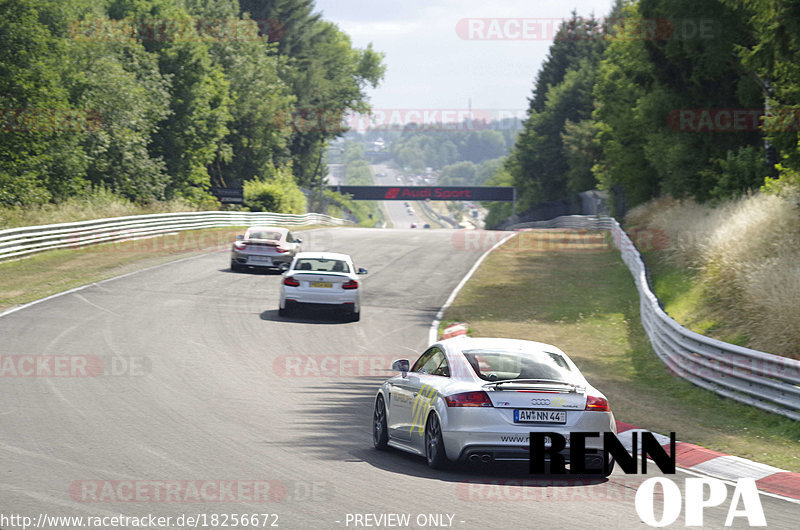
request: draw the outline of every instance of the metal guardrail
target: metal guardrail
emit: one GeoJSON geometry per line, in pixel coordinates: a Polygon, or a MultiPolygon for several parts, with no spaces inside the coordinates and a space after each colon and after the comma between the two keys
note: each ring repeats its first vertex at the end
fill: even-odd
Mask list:
{"type": "Polygon", "coordinates": [[[14,228],[0,230],[0,261],[8,259],[23,257],[33,253],[55,249],[81,247],[96,244],[145,238],[187,230],[240,226],[250,226],[260,224],[277,224],[287,226],[327,225],[336,226],[353,223],[323,214],[312,213],[301,215],[258,212],[241,212],[207,211],[205,212],[187,212],[130,216],[66,223],[14,228]]]}
{"type": "Polygon", "coordinates": [[[642,323],[655,352],[671,371],[690,382],[728,398],[800,421],[800,361],[730,344],[695,333],[681,326],[663,310],[647,281],[645,265],[636,247],[614,218],[576,215],[559,217],[550,220],[518,224],[508,229],[533,228],[568,228],[609,230],[615,245],[634,278],[640,298],[640,311],[642,323]]]}

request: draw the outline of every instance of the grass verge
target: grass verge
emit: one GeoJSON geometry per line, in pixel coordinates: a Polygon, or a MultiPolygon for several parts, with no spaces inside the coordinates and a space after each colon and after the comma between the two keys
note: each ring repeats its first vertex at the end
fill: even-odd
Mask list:
{"type": "Polygon", "coordinates": [[[533,340],[554,344],[569,354],[589,380],[607,396],[617,419],[661,433],[675,432],[679,440],[797,472],[800,468],[800,423],[723,398],[672,375],[652,350],[640,321],[638,295],[631,276],[616,250],[609,248],[600,232],[593,243],[585,232],[549,231],[522,232],[491,254],[476,272],[444,315],[444,320],[467,322],[477,336],[495,336],[533,340]]]}
{"type": "MultiPolygon", "coordinates": [[[[22,259],[0,263],[0,312],[16,306],[30,302],[77,287],[163,263],[194,255],[229,249],[237,234],[242,234],[243,228],[228,227],[221,228],[185,231],[144,239],[88,246],[84,248],[47,251],[22,259]]],[[[307,230],[316,227],[310,226],[302,229],[307,230]]]]}
{"type": "Polygon", "coordinates": [[[745,347],[749,344],[749,336],[734,325],[728,324],[725,313],[717,308],[724,302],[713,298],[709,293],[705,283],[697,272],[678,267],[663,258],[655,251],[641,253],[643,258],[649,269],[652,290],[663,304],[664,309],[672,318],[691,331],[723,341],[745,347]]]}

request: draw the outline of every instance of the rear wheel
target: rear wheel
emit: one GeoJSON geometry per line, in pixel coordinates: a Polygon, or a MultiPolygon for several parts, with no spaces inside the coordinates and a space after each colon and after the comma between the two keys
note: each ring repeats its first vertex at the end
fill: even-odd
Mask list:
{"type": "Polygon", "coordinates": [[[282,317],[284,317],[289,316],[291,308],[289,302],[284,302],[284,304],[285,304],[283,308],[279,307],[278,311],[278,315],[282,317]]]}
{"type": "Polygon", "coordinates": [[[375,448],[381,450],[386,448],[388,443],[388,429],[385,404],[383,396],[377,396],[373,417],[373,440],[375,448]]]}
{"type": "Polygon", "coordinates": [[[425,448],[427,463],[433,469],[443,469],[447,467],[448,461],[446,455],[440,423],[435,413],[431,413],[426,424],[425,437],[425,448]]]}
{"type": "Polygon", "coordinates": [[[233,272],[240,272],[243,270],[242,266],[235,262],[236,261],[231,261],[231,263],[230,267],[233,272]]]}
{"type": "Polygon", "coordinates": [[[349,320],[352,322],[356,322],[360,320],[360,311],[353,311],[349,316],[349,320]]]}
{"type": "Polygon", "coordinates": [[[612,474],[615,465],[615,461],[613,456],[609,454],[608,457],[607,467],[604,469],[601,475],[605,478],[606,478],[612,474]]]}

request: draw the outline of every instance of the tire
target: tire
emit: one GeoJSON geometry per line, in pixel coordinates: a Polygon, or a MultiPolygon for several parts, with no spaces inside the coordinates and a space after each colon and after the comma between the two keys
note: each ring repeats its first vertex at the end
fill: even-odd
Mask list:
{"type": "Polygon", "coordinates": [[[358,322],[360,319],[360,311],[356,312],[354,310],[349,316],[349,321],[354,322],[358,322]]]}
{"type": "Polygon", "coordinates": [[[435,413],[431,413],[426,423],[425,436],[425,451],[427,463],[430,468],[439,470],[444,469],[448,466],[449,462],[447,458],[440,423],[435,413]]]}
{"type": "Polygon", "coordinates": [[[230,267],[230,269],[234,272],[240,272],[243,270],[241,266],[237,263],[232,261],[230,267]]]}
{"type": "Polygon", "coordinates": [[[615,466],[615,461],[613,456],[609,454],[609,461],[607,471],[604,469],[601,475],[604,479],[611,475],[615,466]]]}
{"type": "Polygon", "coordinates": [[[376,449],[381,450],[385,449],[388,444],[388,428],[384,398],[379,395],[376,400],[373,416],[373,442],[376,449]]]}

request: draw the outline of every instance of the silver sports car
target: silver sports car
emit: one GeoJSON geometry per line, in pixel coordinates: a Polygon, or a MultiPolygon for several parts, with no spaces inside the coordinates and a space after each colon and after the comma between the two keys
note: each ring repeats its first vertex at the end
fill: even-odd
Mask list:
{"type": "Polygon", "coordinates": [[[255,226],[247,229],[243,236],[238,236],[231,249],[231,271],[242,271],[250,267],[277,269],[287,269],[296,254],[302,250],[301,246],[302,240],[293,236],[289,229],[278,227],[271,227],[255,226]]]}
{"type": "MultiPolygon", "coordinates": [[[[555,346],[531,341],[499,338],[473,338],[462,336],[434,343],[410,367],[408,359],[396,360],[391,368],[402,373],[385,381],[377,392],[373,415],[373,441],[378,450],[389,446],[426,457],[430,467],[441,468],[453,461],[489,462],[496,461],[529,461],[529,436],[531,432],[555,432],[565,436],[568,444],[562,453],[569,462],[569,433],[576,431],[601,432],[600,438],[586,438],[587,469],[602,469],[602,432],[616,432],[616,423],[605,396],[590,385],[569,357],[555,346]]],[[[610,460],[609,474],[614,465],[610,460]]]]}

